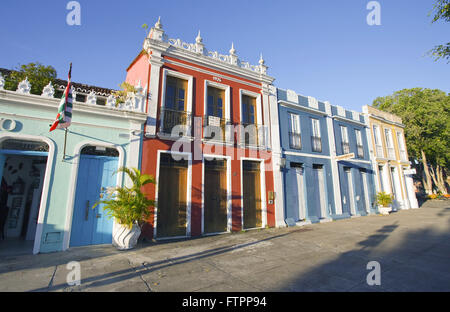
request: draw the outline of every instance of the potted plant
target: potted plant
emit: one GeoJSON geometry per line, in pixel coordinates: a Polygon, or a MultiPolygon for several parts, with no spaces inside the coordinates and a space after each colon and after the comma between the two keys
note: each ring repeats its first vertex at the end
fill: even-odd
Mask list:
{"type": "MultiPolygon", "coordinates": [[[[103,204],[103,208],[107,213],[110,218],[114,218],[112,243],[118,250],[127,250],[135,247],[141,232],[141,227],[145,221],[149,218],[151,214],[150,207],[154,207],[155,201],[147,198],[141,189],[145,185],[150,183],[155,184],[155,180],[152,176],[145,174],[141,174],[140,170],[133,168],[120,167],[115,173],[124,172],[130,179],[132,183],[131,187],[113,187],[106,190],[106,197],[96,202],[93,209],[99,204],[103,204]]],[[[101,198],[104,196],[101,194],[101,198]]]]}
{"type": "Polygon", "coordinates": [[[388,215],[390,211],[391,213],[392,208],[391,203],[392,205],[392,195],[388,194],[384,192],[379,192],[377,195],[376,200],[376,204],[377,202],[379,212],[384,215],[388,215]]]}

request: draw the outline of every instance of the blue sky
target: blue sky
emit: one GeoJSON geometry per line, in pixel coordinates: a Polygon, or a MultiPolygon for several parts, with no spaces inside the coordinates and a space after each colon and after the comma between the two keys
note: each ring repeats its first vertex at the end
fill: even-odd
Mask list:
{"type": "Polygon", "coordinates": [[[79,0],[81,7],[81,26],[70,26],[66,24],[67,0],[32,1],[2,0],[0,14],[0,67],[9,68],[35,61],[54,66],[60,78],[66,78],[69,62],[73,62],[73,81],[111,88],[115,88],[125,79],[127,67],[141,49],[145,33],[141,26],[144,22],[152,26],[161,15],[163,27],[170,38],[179,38],[187,42],[194,42],[199,29],[207,49],[227,54],[233,41],[239,58],[256,65],[261,51],[269,68],[269,75],[276,78],[275,86],[285,89],[292,89],[301,94],[313,96],[321,100],[328,100],[333,104],[360,111],[363,105],[370,104],[378,96],[384,96],[404,88],[420,87],[440,89],[450,94],[450,65],[443,61],[436,62],[424,54],[435,45],[448,42],[450,38],[450,23],[431,23],[431,17],[427,14],[433,9],[434,0],[379,0],[381,7],[381,26],[369,26],[366,21],[368,0],[313,0],[308,1],[226,0],[221,2],[199,0],[131,1],[79,0]]]}

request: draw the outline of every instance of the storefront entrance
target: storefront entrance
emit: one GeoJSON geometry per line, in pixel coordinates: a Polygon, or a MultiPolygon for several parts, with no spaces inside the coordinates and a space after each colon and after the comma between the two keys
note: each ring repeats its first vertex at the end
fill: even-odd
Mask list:
{"type": "Polygon", "coordinates": [[[9,139],[2,142],[0,146],[0,176],[1,180],[0,209],[0,254],[32,254],[33,248],[41,203],[47,159],[48,149],[48,145],[44,142],[9,139]]]}

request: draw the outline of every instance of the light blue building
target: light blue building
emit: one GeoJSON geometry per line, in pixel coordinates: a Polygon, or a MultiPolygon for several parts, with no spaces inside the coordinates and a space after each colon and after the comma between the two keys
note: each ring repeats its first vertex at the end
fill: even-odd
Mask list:
{"type": "Polygon", "coordinates": [[[368,139],[369,130],[365,124],[365,116],[355,111],[350,111],[338,106],[331,106],[335,142],[336,158],[338,169],[339,184],[342,210],[342,217],[355,216],[362,216],[375,212],[375,196],[374,173],[370,159],[368,139]],[[343,155],[348,155],[351,154],[351,157],[339,159],[343,155]]]}
{"type": "Polygon", "coordinates": [[[367,132],[363,115],[353,111],[346,110],[341,107],[332,105],[326,101],[320,101],[312,97],[300,95],[291,90],[284,90],[278,88],[276,92],[276,101],[278,109],[279,142],[281,181],[283,196],[278,201],[277,209],[283,209],[282,214],[287,225],[300,225],[312,223],[323,222],[355,216],[366,215],[373,212],[375,190],[373,180],[373,173],[369,155],[367,132]]]}

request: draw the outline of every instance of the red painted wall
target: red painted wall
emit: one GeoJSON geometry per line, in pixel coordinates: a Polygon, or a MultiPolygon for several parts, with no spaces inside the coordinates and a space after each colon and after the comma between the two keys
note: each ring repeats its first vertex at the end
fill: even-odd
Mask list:
{"type": "MultiPolygon", "coordinates": [[[[204,117],[204,80],[214,81],[212,75],[172,64],[165,63],[160,72],[158,107],[158,121],[160,115],[162,84],[162,70],[165,68],[193,76],[193,100],[192,107],[193,117],[204,117]]],[[[249,157],[249,149],[232,148],[231,173],[232,221],[232,231],[241,231],[241,163],[240,156],[249,157]]],[[[201,236],[202,200],[202,160],[192,160],[191,214],[191,236],[201,236]]],[[[156,138],[145,139],[143,143],[142,153],[142,172],[156,176],[157,168],[157,158],[158,150],[169,150],[175,141],[167,141],[156,138]]],[[[243,89],[260,94],[261,89],[226,79],[221,77],[220,83],[231,86],[230,102],[232,123],[240,123],[240,116],[239,89],[243,89]]],[[[257,157],[262,158],[263,154],[270,159],[265,160],[265,174],[267,218],[267,224],[271,227],[275,227],[275,208],[273,204],[268,205],[268,192],[274,190],[274,186],[272,169],[271,152],[257,152],[257,157]]],[[[140,79],[144,88],[149,78],[150,67],[147,55],[140,55],[130,66],[127,71],[127,81],[133,84],[140,79]]],[[[177,59],[166,57],[164,58],[199,68],[249,82],[258,85],[259,82],[231,75],[212,69],[200,66],[177,59]]],[[[143,230],[143,234],[148,238],[153,238],[153,218],[152,216],[143,230]]],[[[149,185],[144,190],[151,198],[155,199],[155,185],[149,185]]],[[[194,147],[203,149],[205,145],[201,141],[195,140],[191,144],[191,150],[194,154],[194,147]]],[[[263,112],[263,103],[261,103],[261,112],[263,112]]],[[[224,155],[225,147],[223,152],[218,154],[224,155]]],[[[213,148],[212,153],[217,153],[213,148]]]]}

